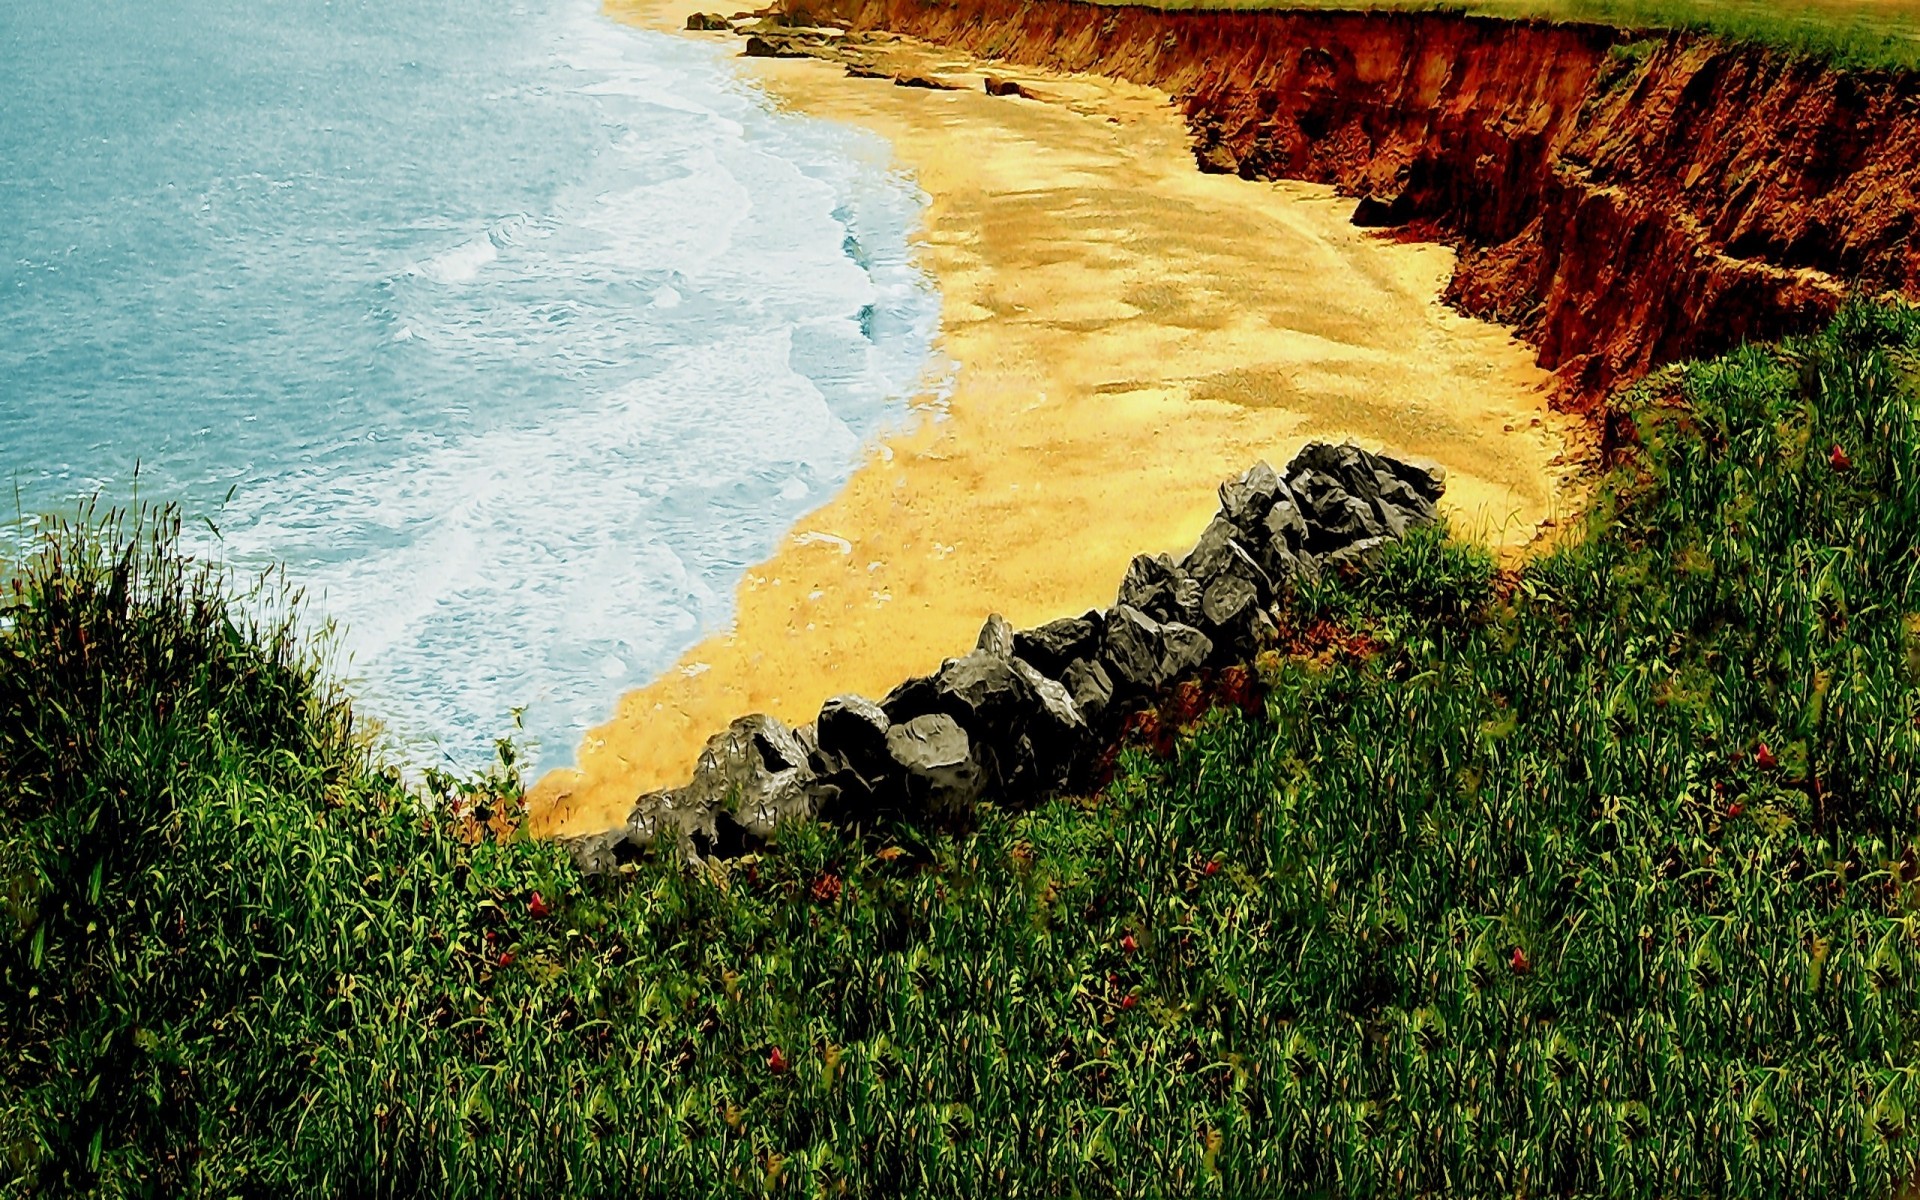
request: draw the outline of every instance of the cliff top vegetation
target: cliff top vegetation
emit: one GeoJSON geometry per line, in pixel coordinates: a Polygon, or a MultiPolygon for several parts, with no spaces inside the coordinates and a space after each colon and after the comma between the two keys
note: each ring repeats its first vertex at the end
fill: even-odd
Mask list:
{"type": "Polygon", "coordinates": [[[407,787],[364,749],[347,703],[269,590],[242,602],[223,573],[183,557],[173,520],[111,518],[53,533],[7,594],[0,630],[0,1195],[940,1195],[1893,1195],[1920,1167],[1911,1121],[1920,1101],[1920,841],[1920,434],[1913,381],[1920,317],[1897,307],[1853,306],[1822,334],[1659,374],[1622,403],[1640,443],[1606,479],[1586,532],[1513,574],[1438,532],[1408,538],[1373,573],[1296,594],[1253,706],[1204,712],[1178,692],[1105,790],[1020,813],[985,807],[966,828],[786,826],[766,853],[693,867],[654,857],[615,877],[580,878],[561,849],[511,832],[517,790],[509,750],[491,778],[407,787]]]}
{"type": "Polygon", "coordinates": [[[1825,58],[1845,67],[1920,69],[1920,4],[1912,0],[1162,0],[1149,6],[1170,9],[1293,9],[1438,11],[1514,19],[1523,18],[1597,23],[1633,30],[1687,30],[1762,43],[1825,58]]]}

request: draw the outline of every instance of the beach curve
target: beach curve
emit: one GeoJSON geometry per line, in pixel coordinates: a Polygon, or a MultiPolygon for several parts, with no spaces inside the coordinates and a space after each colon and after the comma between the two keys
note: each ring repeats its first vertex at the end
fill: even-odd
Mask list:
{"type": "MultiPolygon", "coordinates": [[[[1547,409],[1548,374],[1507,330],[1463,317],[1438,303],[1453,260],[1444,246],[1390,243],[1350,225],[1351,204],[1320,185],[1250,182],[1197,172],[1183,123],[1163,92],[1100,78],[1017,72],[1031,98],[987,96],[982,64],[904,40],[886,47],[889,66],[955,90],[900,87],[812,59],[743,59],[747,75],[786,108],[878,132],[930,198],[915,250],[942,293],[941,351],[958,366],[948,398],[921,404],[912,427],[873,449],[845,487],[741,582],[733,626],[700,642],[657,682],[623,698],[613,719],[586,735],[575,768],[548,773],[529,793],[530,828],[541,835],[591,832],[621,825],[637,794],[684,781],[704,740],[740,714],[758,711],[805,723],[826,697],[850,691],[873,696],[967,648],[989,611],[1026,625],[1108,603],[1129,558],[1142,551],[1183,551],[1214,512],[1216,483],[1261,457],[1281,462],[1309,438],[1352,437],[1371,447],[1436,459],[1450,469],[1448,507],[1456,525],[1508,546],[1527,542],[1541,523],[1564,511],[1582,426],[1547,409]]],[[[679,31],[689,9],[657,0],[609,0],[609,15],[650,29],[679,31]]]]}

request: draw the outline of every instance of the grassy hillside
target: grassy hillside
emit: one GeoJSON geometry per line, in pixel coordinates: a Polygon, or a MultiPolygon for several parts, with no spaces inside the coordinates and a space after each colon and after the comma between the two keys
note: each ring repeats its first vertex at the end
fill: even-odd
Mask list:
{"type": "Polygon", "coordinates": [[[625,879],[581,881],[552,846],[478,833],[514,805],[510,766],[423,805],[358,749],[349,709],[286,621],[244,620],[221,578],[184,562],[166,522],[60,535],[28,569],[0,624],[0,1106],[1,1195],[434,1195],[1324,1195],[1889,1196],[1915,1174],[1920,874],[1920,439],[1912,379],[1920,317],[1858,306],[1821,336],[1668,373],[1631,399],[1645,448],[1608,478],[1588,534],[1510,577],[1475,549],[1428,536],[1402,546],[1377,576],[1298,597],[1258,712],[1217,711],[1128,753],[1103,794],[1022,814],[986,810],[969,831],[788,829],[770,854],[695,871],[651,861],[625,879]]]}
{"type": "MultiPolygon", "coordinates": [[[[1683,29],[1724,35],[1832,58],[1844,65],[1920,69],[1920,0],[1157,0],[1149,6],[1170,9],[1384,9],[1462,12],[1485,16],[1589,22],[1639,29],[1683,29]]],[[[1095,0],[1116,3],[1136,0],[1095,0]]]]}

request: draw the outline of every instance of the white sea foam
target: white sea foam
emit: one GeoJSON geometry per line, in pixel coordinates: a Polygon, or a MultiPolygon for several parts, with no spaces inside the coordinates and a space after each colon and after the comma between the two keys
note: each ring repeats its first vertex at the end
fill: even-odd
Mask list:
{"type": "Polygon", "coordinates": [[[559,50],[577,97],[592,97],[610,134],[588,178],[563,184],[544,212],[508,215],[393,280],[394,324],[413,333],[394,353],[433,356],[439,369],[471,372],[468,393],[485,416],[448,437],[414,444],[397,457],[324,457],[275,484],[284,502],[262,495],[235,542],[292,560],[326,611],[338,617],[370,701],[409,745],[437,735],[452,758],[469,764],[521,705],[544,764],[565,762],[583,728],[609,714],[615,695],[650,680],[697,638],[727,621],[738,576],[856,465],[862,443],[889,427],[920,383],[937,304],[907,256],[905,237],[921,199],[910,185],[886,172],[884,147],[855,133],[776,114],[703,46],[621,29],[590,15],[570,22],[559,50]],[[571,381],[530,411],[500,393],[529,370],[571,381]]]}
{"type": "Polygon", "coordinates": [[[0,142],[0,365],[0,463],[29,510],[58,507],[93,485],[121,498],[138,460],[141,494],[213,515],[238,566],[280,562],[341,627],[366,707],[420,763],[480,764],[521,707],[544,766],[568,761],[583,731],[729,617],[737,581],[843,480],[922,387],[939,303],[907,251],[923,199],[871,135],[778,113],[710,44],[634,31],[603,18],[596,0],[389,0],[377,5],[295,5],[268,21],[233,0],[176,0],[177,22],[121,26],[99,6],[16,0],[0,50],[0,78],[17,81],[0,142]],[[137,74],[101,66],[138,57],[137,74]]]}

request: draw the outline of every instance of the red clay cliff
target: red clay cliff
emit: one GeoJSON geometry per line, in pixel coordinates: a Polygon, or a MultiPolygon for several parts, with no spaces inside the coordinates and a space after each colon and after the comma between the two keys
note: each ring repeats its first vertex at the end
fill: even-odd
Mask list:
{"type": "Polygon", "coordinates": [[[1688,34],[1638,34],[1592,25],[1504,21],[1440,13],[1174,12],[1053,0],[831,0],[808,8],[857,29],[885,29],[1010,63],[1115,76],[1169,91],[1186,112],[1201,169],[1326,182],[1359,199],[1356,221],[1433,231],[1462,249],[1447,298],[1465,311],[1514,324],[1560,379],[1562,402],[1588,410],[1611,389],[1669,361],[1716,352],[1745,339],[1769,339],[1818,324],[1854,289],[1920,296],[1920,250],[1909,243],[1920,201],[1920,78],[1889,72],[1843,70],[1777,50],[1688,34]]]}

